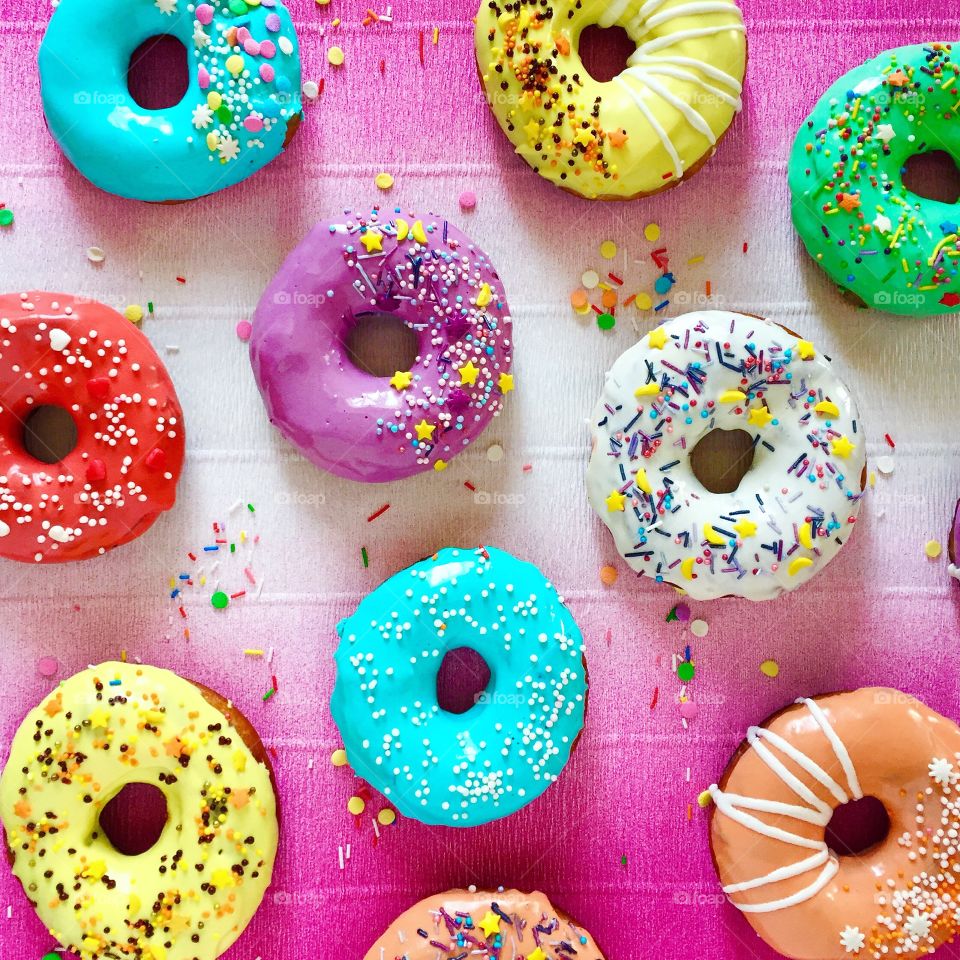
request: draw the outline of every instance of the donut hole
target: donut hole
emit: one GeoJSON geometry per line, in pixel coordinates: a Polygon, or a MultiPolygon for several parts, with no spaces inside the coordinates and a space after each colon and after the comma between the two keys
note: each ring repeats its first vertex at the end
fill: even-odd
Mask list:
{"type": "Polygon", "coordinates": [[[414,366],[419,352],[419,341],[416,333],[396,315],[383,312],[369,312],[356,315],[355,322],[345,337],[344,346],[349,360],[359,370],[376,377],[392,377],[396,371],[408,371],[414,366]]]}
{"type": "Polygon", "coordinates": [[[165,795],[157,786],[143,782],[135,782],[127,784],[106,803],[99,816],[99,828],[113,848],[123,855],[137,856],[151,849],[158,841],[167,823],[167,804],[165,795]]]}
{"type": "Polygon", "coordinates": [[[882,843],[888,836],[890,829],[890,820],[888,812],[880,800],[872,796],[868,796],[853,800],[836,808],[826,829],[825,841],[830,849],[838,856],[858,856],[882,843]]]}
{"type": "Polygon", "coordinates": [[[161,110],[175,106],[182,101],[189,87],[188,53],[183,43],[172,35],[160,34],[149,38],[134,50],[129,61],[127,75],[127,85],[130,95],[137,105],[148,110],[161,110]]]}
{"type": "Polygon", "coordinates": [[[468,647],[460,647],[448,651],[441,662],[437,675],[436,688],[438,705],[445,712],[458,715],[465,713],[482,701],[491,678],[491,671],[485,659],[476,651],[468,647]]]}
{"type": "Polygon", "coordinates": [[[936,150],[913,155],[906,161],[902,173],[902,181],[907,190],[919,197],[949,204],[956,203],[960,197],[960,171],[954,158],[946,151],[936,150]]]}
{"type": "Polygon", "coordinates": [[[628,59],[636,50],[637,46],[622,27],[603,28],[598,25],[590,25],[582,31],[578,46],[579,55],[588,74],[598,82],[610,82],[628,67],[628,59]]]}
{"type": "Polygon", "coordinates": [[[740,429],[728,430],[717,428],[706,434],[695,446],[689,457],[692,472],[701,485],[709,492],[717,494],[728,494],[737,490],[743,478],[752,467],[755,449],[753,438],[745,431],[740,429]]]}
{"type": "Polygon", "coordinates": [[[77,425],[73,417],[67,409],[54,405],[41,405],[31,410],[24,421],[22,441],[26,452],[35,459],[46,464],[55,464],[61,462],[76,448],[78,439],[77,425]]]}

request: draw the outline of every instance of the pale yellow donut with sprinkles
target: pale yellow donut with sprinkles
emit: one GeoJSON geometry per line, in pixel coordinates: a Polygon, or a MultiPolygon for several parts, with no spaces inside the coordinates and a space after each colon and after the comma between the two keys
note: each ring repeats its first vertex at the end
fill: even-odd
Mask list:
{"type": "Polygon", "coordinates": [[[52,936],[83,960],[215,960],[237,939],[254,915],[271,880],[278,839],[276,800],[265,752],[250,724],[218,695],[160,668],[110,661],[85,670],[64,681],[27,716],[15,735],[0,783],[0,810],[13,870],[52,936]],[[144,853],[129,857],[113,847],[99,825],[101,810],[125,785],[134,782],[151,784],[164,792],[168,818],[158,841],[144,853]]]}

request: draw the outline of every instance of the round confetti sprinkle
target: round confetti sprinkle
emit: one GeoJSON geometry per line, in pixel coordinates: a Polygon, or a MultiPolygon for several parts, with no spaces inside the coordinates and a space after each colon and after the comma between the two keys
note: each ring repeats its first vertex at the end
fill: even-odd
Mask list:
{"type": "Polygon", "coordinates": [[[44,656],[39,659],[37,665],[37,670],[40,675],[46,678],[51,678],[56,675],[59,669],[59,662],[55,657],[49,656],[44,656]]]}
{"type": "Polygon", "coordinates": [[[7,208],[0,209],[0,227],[6,227],[12,225],[14,221],[14,216],[13,211],[7,208]]]}
{"type": "Polygon", "coordinates": [[[699,794],[697,800],[698,806],[705,808],[709,806],[712,802],[712,796],[709,790],[705,790],[699,794]]]}
{"type": "Polygon", "coordinates": [[[597,326],[602,330],[610,330],[616,325],[615,317],[609,313],[602,313],[597,316],[597,326]]]}
{"type": "Polygon", "coordinates": [[[895,468],[895,462],[893,457],[885,455],[877,458],[875,463],[877,471],[882,475],[887,476],[893,473],[895,468]]]}
{"type": "Polygon", "coordinates": [[[679,711],[682,718],[689,721],[696,719],[699,713],[699,708],[695,702],[688,700],[684,700],[679,707],[679,711]]]}
{"type": "Polygon", "coordinates": [[[98,264],[104,262],[105,258],[105,253],[103,249],[97,246],[91,246],[87,248],[86,255],[88,260],[93,263],[98,264]]]}
{"type": "Polygon", "coordinates": [[[54,951],[51,951],[43,956],[40,960],[63,960],[60,954],[54,951]]]}
{"type": "Polygon", "coordinates": [[[393,824],[397,819],[395,811],[389,808],[385,808],[378,813],[377,818],[378,823],[383,826],[388,826],[393,824]]]}
{"type": "Polygon", "coordinates": [[[348,800],[347,808],[350,813],[356,816],[362,814],[366,806],[365,802],[360,796],[353,796],[348,800]]]}
{"type": "Polygon", "coordinates": [[[334,751],[331,756],[331,762],[333,766],[338,767],[346,766],[348,761],[346,751],[341,748],[334,751]]]}
{"type": "Polygon", "coordinates": [[[319,95],[319,86],[315,81],[307,80],[302,85],[302,94],[309,100],[315,100],[319,95]]]}
{"type": "Polygon", "coordinates": [[[211,603],[214,608],[219,609],[223,609],[227,607],[229,602],[229,597],[224,591],[215,591],[211,597],[211,603]]]}
{"type": "Polygon", "coordinates": [[[613,259],[617,253],[617,244],[611,240],[605,240],[600,247],[600,254],[605,259],[613,259]]]}
{"type": "Polygon", "coordinates": [[[615,290],[604,290],[601,299],[601,304],[605,309],[610,310],[616,306],[617,302],[617,295],[615,290]]]}
{"type": "Polygon", "coordinates": [[[243,342],[249,341],[252,331],[252,324],[246,320],[242,320],[237,323],[236,328],[236,336],[243,342]]]}
{"type": "Polygon", "coordinates": [[[339,66],[344,63],[345,55],[343,49],[337,46],[335,46],[330,48],[327,55],[329,63],[334,66],[339,66]]]}
{"type": "Polygon", "coordinates": [[[596,271],[588,270],[582,274],[581,280],[582,286],[589,290],[595,289],[599,283],[599,276],[596,271]]]}
{"type": "Polygon", "coordinates": [[[142,320],[144,315],[143,308],[138,304],[130,304],[125,308],[124,313],[125,318],[133,323],[140,323],[142,320]]]}
{"type": "Polygon", "coordinates": [[[389,172],[380,172],[375,178],[375,184],[379,190],[388,190],[394,185],[394,178],[389,172]]]}
{"type": "Polygon", "coordinates": [[[491,462],[498,462],[502,460],[504,456],[504,450],[501,445],[494,443],[489,446],[487,450],[487,459],[491,462]]]}
{"type": "Polygon", "coordinates": [[[760,672],[765,676],[771,678],[775,678],[779,675],[780,667],[777,661],[772,659],[767,659],[760,664],[760,672]]]}
{"type": "Polygon", "coordinates": [[[936,559],[941,555],[942,549],[941,543],[938,540],[932,539],[926,542],[924,549],[926,556],[931,559],[936,559]]]}
{"type": "Polygon", "coordinates": [[[570,298],[571,305],[576,309],[579,310],[588,305],[588,299],[586,291],[581,288],[578,288],[571,293],[570,298]]]}
{"type": "Polygon", "coordinates": [[[678,665],[677,672],[677,677],[684,683],[690,682],[695,677],[695,667],[692,661],[683,661],[678,665]]]}
{"type": "Polygon", "coordinates": [[[459,197],[459,204],[462,210],[471,210],[475,208],[477,203],[477,198],[474,191],[463,191],[459,197]]]}
{"type": "Polygon", "coordinates": [[[602,583],[606,586],[611,586],[616,583],[618,577],[618,573],[616,568],[610,565],[606,565],[601,567],[599,575],[602,583]]]}
{"type": "Polygon", "coordinates": [[[695,619],[690,626],[691,631],[696,637],[701,638],[706,636],[709,630],[708,624],[703,619],[695,619]]]}
{"type": "Polygon", "coordinates": [[[688,605],[684,603],[678,603],[675,609],[676,618],[682,622],[687,622],[690,617],[690,609],[688,605]]]}
{"type": "Polygon", "coordinates": [[[641,292],[636,295],[634,302],[639,310],[648,310],[652,308],[653,304],[651,296],[645,292],[641,292]]]}
{"type": "Polygon", "coordinates": [[[661,231],[659,225],[655,223],[648,223],[644,229],[644,235],[647,241],[651,242],[655,242],[659,239],[661,231]]]}

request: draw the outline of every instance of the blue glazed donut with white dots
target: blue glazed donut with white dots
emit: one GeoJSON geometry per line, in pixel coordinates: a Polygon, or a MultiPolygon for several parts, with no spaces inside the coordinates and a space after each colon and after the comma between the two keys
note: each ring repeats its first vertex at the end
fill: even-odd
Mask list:
{"type": "Polygon", "coordinates": [[[190,200],[239,183],[274,159],[292,138],[302,116],[298,43],[289,13],[278,0],[220,0],[220,5],[173,0],[60,0],[38,51],[43,106],[49,129],[72,164],[97,187],[122,197],[157,202],[190,200]],[[131,56],[147,39],[168,35],[178,39],[188,51],[188,90],[180,102],[166,109],[147,109],[134,102],[126,83],[131,56]]]}
{"type": "Polygon", "coordinates": [[[356,612],[338,625],[337,675],[331,706],[352,769],[387,797],[402,814],[427,824],[472,827],[508,816],[541,795],[560,774],[583,727],[587,693],[587,680],[581,631],[549,580],[534,565],[488,546],[477,549],[446,548],[388,579],[361,602],[356,612]],[[466,647],[483,657],[491,672],[490,682],[473,707],[463,714],[447,713],[437,702],[437,674],[447,652],[466,647]]]}

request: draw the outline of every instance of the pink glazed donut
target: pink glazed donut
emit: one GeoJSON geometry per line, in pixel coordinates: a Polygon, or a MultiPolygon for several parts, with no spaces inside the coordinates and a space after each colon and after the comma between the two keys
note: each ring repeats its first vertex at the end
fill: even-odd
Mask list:
{"type": "Polygon", "coordinates": [[[376,210],[364,217],[347,214],[340,220],[320,222],[288,257],[263,294],[254,316],[249,355],[271,422],[313,463],[338,476],[365,482],[393,481],[429,469],[440,470],[478,436],[502,408],[504,395],[513,389],[511,319],[501,282],[487,255],[459,230],[442,219],[382,215],[376,210]],[[369,314],[389,314],[399,319],[417,335],[418,354],[410,370],[397,370],[392,377],[378,377],[357,368],[347,355],[346,340],[357,321],[369,314]]]}

